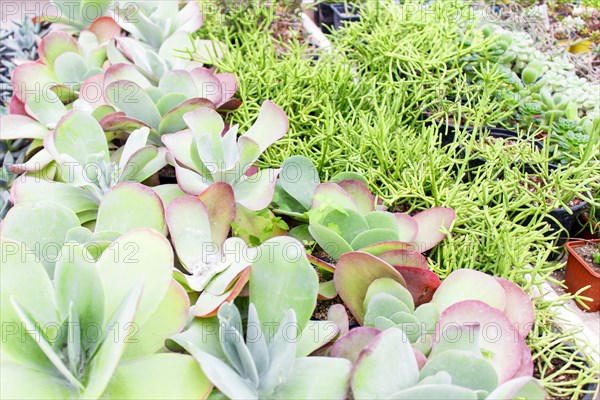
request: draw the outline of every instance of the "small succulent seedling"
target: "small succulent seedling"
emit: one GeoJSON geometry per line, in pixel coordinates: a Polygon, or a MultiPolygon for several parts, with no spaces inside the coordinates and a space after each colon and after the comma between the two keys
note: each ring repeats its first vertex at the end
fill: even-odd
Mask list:
{"type": "Polygon", "coordinates": [[[237,124],[224,133],[225,124],[221,116],[215,111],[209,108],[199,108],[182,116],[189,129],[172,134],[163,135],[162,139],[170,153],[171,161],[176,170],[178,184],[187,194],[198,195],[214,182],[228,183],[233,188],[236,203],[250,210],[257,211],[266,208],[272,200],[279,169],[265,169],[250,175],[249,170],[268,146],[286,134],[288,127],[288,120],[283,110],[270,101],[265,101],[262,106],[258,118],[249,131],[237,138],[237,124]]]}
{"type": "MultiPolygon", "coordinates": [[[[21,244],[10,239],[4,230],[1,242],[3,258],[1,273],[1,321],[3,326],[14,326],[16,331],[0,343],[3,356],[1,393],[3,398],[110,398],[121,399],[146,397],[150,394],[164,398],[206,398],[212,387],[191,356],[159,352],[163,347],[165,338],[180,331],[188,320],[189,300],[183,288],[173,280],[171,273],[173,258],[172,249],[163,235],[150,229],[139,229],[127,233],[111,244],[97,261],[83,246],[75,242],[67,242],[60,250],[53,281],[40,262],[31,256],[21,244]],[[132,245],[136,253],[132,257],[132,245]]],[[[42,241],[39,246],[49,246],[52,242],[42,241]]]]}

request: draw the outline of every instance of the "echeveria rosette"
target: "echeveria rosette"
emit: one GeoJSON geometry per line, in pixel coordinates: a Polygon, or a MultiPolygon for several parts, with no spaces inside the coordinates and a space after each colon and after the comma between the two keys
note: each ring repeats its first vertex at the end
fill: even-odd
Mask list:
{"type": "MultiPolygon", "coordinates": [[[[425,358],[410,345],[410,341],[401,329],[393,328],[382,331],[368,327],[362,327],[350,331],[339,339],[332,348],[330,354],[348,359],[353,365],[351,381],[352,397],[356,399],[471,399],[513,399],[524,398],[541,400],[545,398],[545,393],[538,381],[529,376],[521,376],[501,383],[494,370],[479,349],[476,341],[471,340],[466,331],[458,331],[460,339],[456,341],[456,336],[449,337],[447,341],[440,342],[438,351],[425,358]]],[[[469,330],[477,332],[480,326],[470,326],[469,330]]]]}
{"type": "Polygon", "coordinates": [[[209,108],[201,108],[183,115],[189,129],[172,134],[163,135],[162,140],[169,151],[171,161],[175,168],[178,183],[182,190],[189,194],[198,195],[214,182],[224,182],[233,187],[236,203],[254,211],[262,210],[269,205],[273,197],[278,169],[264,169],[250,176],[246,174],[266,148],[285,135],[288,129],[288,119],[283,110],[272,102],[267,101],[262,104],[258,118],[247,132],[237,137],[238,125],[233,126],[225,132],[225,124],[221,116],[215,111],[209,108]]]}
{"type": "Polygon", "coordinates": [[[186,128],[183,115],[199,108],[222,109],[236,109],[240,103],[231,97],[237,92],[237,83],[233,74],[216,74],[206,68],[196,66],[189,70],[170,70],[163,75],[159,82],[154,83],[140,72],[135,66],[127,64],[116,64],[109,67],[105,73],[92,76],[82,84],[82,98],[92,110],[103,106],[103,115],[99,122],[106,132],[123,131],[128,132],[141,127],[146,127],[152,130],[154,142],[160,143],[159,135],[176,132],[186,128]],[[97,95],[98,90],[102,91],[102,96],[97,95]]]}
{"type": "Polygon", "coordinates": [[[218,321],[214,318],[193,320],[187,330],[171,338],[167,343],[170,348],[185,349],[197,359],[208,377],[223,394],[231,398],[335,398],[346,399],[351,363],[341,359],[307,356],[328,343],[339,333],[339,326],[329,321],[309,321],[317,301],[318,277],[308,261],[301,243],[291,237],[278,237],[269,240],[259,247],[251,268],[247,336],[258,339],[244,342],[244,331],[238,309],[230,302],[223,303],[218,312],[218,321]]]}
{"type": "Polygon", "coordinates": [[[79,243],[69,242],[64,245],[52,280],[38,261],[26,252],[21,244],[3,235],[1,243],[4,259],[1,271],[2,325],[18,327],[16,333],[2,341],[2,398],[143,398],[150,394],[164,398],[206,398],[213,387],[190,356],[161,352],[165,338],[180,331],[188,320],[189,300],[184,290],[172,277],[173,255],[171,247],[163,235],[150,229],[138,229],[127,233],[111,244],[97,261],[79,243]],[[90,328],[100,334],[112,332],[95,340],[90,339],[90,328]]]}
{"type": "MultiPolygon", "coordinates": [[[[34,157],[25,164],[13,165],[13,171],[26,173],[15,182],[11,190],[11,197],[14,204],[32,204],[42,201],[55,202],[66,206],[78,215],[82,223],[95,221],[100,203],[111,200],[112,196],[106,197],[117,186],[128,188],[128,194],[121,199],[128,202],[151,198],[150,202],[157,203],[162,207],[161,201],[151,189],[137,183],[150,177],[166,164],[165,150],[146,144],[149,133],[148,129],[141,129],[131,134],[125,145],[110,157],[105,135],[97,121],[90,115],[82,111],[73,110],[63,117],[50,135],[44,139],[44,149],[39,152],[44,158],[34,157]]],[[[134,214],[134,221],[140,219],[134,214]]],[[[125,188],[119,192],[124,193],[125,188]]]]}

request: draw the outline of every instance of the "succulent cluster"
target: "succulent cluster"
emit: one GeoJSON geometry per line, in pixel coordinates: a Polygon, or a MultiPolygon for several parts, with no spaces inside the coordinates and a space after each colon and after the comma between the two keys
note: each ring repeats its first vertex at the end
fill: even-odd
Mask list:
{"type": "MultiPolygon", "coordinates": [[[[289,119],[281,107],[265,99],[248,131],[238,136],[238,125],[229,125],[227,114],[240,107],[235,76],[206,66],[224,53],[223,45],[195,37],[202,23],[199,2],[151,2],[83,1],[72,3],[54,1],[60,16],[43,15],[38,19],[62,24],[39,41],[39,58],[18,65],[10,76],[15,91],[8,115],[2,115],[2,138],[7,148],[0,182],[10,197],[2,195],[0,322],[11,329],[2,342],[1,398],[210,398],[378,398],[543,398],[543,392],[534,378],[531,354],[524,341],[534,323],[531,299],[514,283],[471,270],[455,270],[442,281],[430,266],[426,254],[450,235],[457,215],[453,208],[437,206],[411,214],[387,211],[362,175],[346,171],[323,183],[312,160],[299,156],[289,158],[278,168],[259,169],[258,158],[288,132],[289,119]],[[327,320],[312,320],[320,298],[340,303],[330,307],[327,320]],[[161,184],[158,173],[169,165],[175,170],[176,183],[161,184]],[[500,328],[497,341],[484,334],[489,324],[500,328]],[[320,247],[322,259],[307,253],[309,244],[320,247]],[[346,307],[360,327],[350,330],[346,307]],[[90,6],[97,14],[89,19],[90,6]],[[457,333],[462,340],[448,340],[457,333]]],[[[561,96],[541,92],[539,108],[546,115],[555,115],[561,129],[578,130],[569,122],[578,110],[561,96]]],[[[530,62],[521,75],[528,86],[539,80],[540,66],[530,62]]]]}

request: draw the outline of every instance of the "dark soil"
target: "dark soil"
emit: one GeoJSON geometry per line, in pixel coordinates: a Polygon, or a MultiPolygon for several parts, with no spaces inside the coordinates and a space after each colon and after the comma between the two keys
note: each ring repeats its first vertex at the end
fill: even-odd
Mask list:
{"type": "MultiPolygon", "coordinates": [[[[319,300],[316,307],[314,311],[311,319],[318,320],[322,321],[327,320],[327,314],[330,307],[336,304],[343,304],[343,302],[339,296],[337,296],[330,300],[319,300]]],[[[348,315],[349,321],[350,326],[357,324],[357,322],[347,307],[344,305],[345,308],[348,315]]]]}
{"type": "Polygon", "coordinates": [[[590,242],[585,245],[586,246],[576,247],[573,249],[586,263],[592,267],[595,272],[600,273],[600,264],[595,263],[593,260],[593,254],[599,251],[598,244],[590,242]]]}
{"type": "Polygon", "coordinates": [[[176,177],[176,172],[174,167],[170,165],[166,165],[166,166],[162,168],[159,172],[159,176],[172,177],[176,177]]]}
{"type": "MultiPolygon", "coordinates": [[[[568,382],[577,380],[577,376],[578,376],[576,372],[564,372],[563,374],[559,375],[552,380],[556,383],[561,382],[568,382]]],[[[566,363],[562,359],[555,358],[551,361],[553,368],[546,371],[547,375],[553,373],[553,371],[559,370],[564,367],[566,363]]],[[[573,399],[569,396],[553,396],[549,394],[546,394],[545,400],[570,400],[573,399]]],[[[537,379],[541,379],[541,375],[537,363],[534,363],[534,370],[533,377],[537,379]]],[[[583,398],[585,395],[581,394],[579,398],[583,398]]]]}

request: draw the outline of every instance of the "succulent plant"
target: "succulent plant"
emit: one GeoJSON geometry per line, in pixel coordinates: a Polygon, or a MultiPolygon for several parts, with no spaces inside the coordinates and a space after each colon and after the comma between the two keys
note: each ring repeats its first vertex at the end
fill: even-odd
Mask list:
{"type": "Polygon", "coordinates": [[[105,24],[115,25],[114,21],[110,16],[114,5],[112,0],[78,0],[67,2],[56,0],[50,0],[51,7],[44,7],[43,11],[50,13],[37,16],[36,20],[60,25],[63,31],[67,31],[71,33],[76,34],[84,30],[99,31],[106,29],[105,24]],[[106,22],[109,20],[113,22],[106,22]]]}
{"type": "Polygon", "coordinates": [[[245,343],[240,312],[232,303],[224,302],[218,310],[218,323],[213,319],[194,319],[186,331],[171,338],[167,345],[171,348],[185,349],[197,359],[206,375],[223,394],[231,398],[269,398],[273,397],[294,398],[346,398],[351,363],[344,360],[321,357],[306,357],[332,340],[339,333],[339,327],[330,321],[309,321],[317,301],[318,277],[306,258],[302,244],[291,237],[277,237],[267,241],[257,250],[251,269],[249,308],[245,343]]]}
{"type": "MultiPolygon", "coordinates": [[[[77,40],[68,33],[59,31],[53,31],[46,35],[41,41],[38,48],[40,59],[36,62],[30,62],[24,63],[15,68],[12,78],[14,93],[18,101],[30,108],[36,107],[35,105],[48,89],[56,93],[62,102],[68,104],[78,98],[81,84],[89,77],[102,72],[104,63],[106,59],[106,48],[102,44],[103,36],[98,36],[90,31],[83,31],[77,40]]],[[[102,35],[111,36],[119,32],[103,31],[102,35]]]]}
{"type": "Polygon", "coordinates": [[[30,17],[26,16],[22,23],[14,21],[8,29],[0,28],[0,105],[6,105],[10,102],[13,91],[11,80],[12,73],[18,64],[28,60],[34,60],[38,58],[37,45],[37,39],[43,37],[47,31],[47,26],[33,22],[30,17]]]}
{"type": "Polygon", "coordinates": [[[104,74],[98,74],[91,77],[83,83],[81,91],[82,99],[80,107],[86,107],[91,110],[102,110],[103,115],[100,122],[106,132],[128,131],[143,127],[151,128],[153,141],[160,145],[160,134],[173,133],[186,128],[183,115],[199,108],[206,108],[228,110],[237,108],[241,103],[232,97],[237,90],[236,78],[231,74],[215,74],[203,67],[197,67],[190,70],[171,70],[164,74],[156,86],[132,65],[124,64],[116,64],[108,68],[104,74]],[[98,96],[98,90],[104,94],[98,96]]]}
{"type": "Polygon", "coordinates": [[[357,399],[487,399],[545,399],[545,394],[539,383],[529,375],[519,376],[503,382],[498,377],[477,344],[477,339],[481,326],[478,324],[450,326],[452,336],[440,336],[432,352],[427,359],[412,348],[408,339],[401,329],[393,328],[380,332],[373,328],[357,328],[344,335],[335,343],[330,352],[331,355],[346,358],[354,364],[351,379],[352,398],[357,399]]]}
{"type": "Polygon", "coordinates": [[[232,186],[236,203],[250,210],[257,211],[266,208],[272,200],[279,169],[267,169],[248,175],[249,170],[263,151],[287,132],[288,121],[284,111],[269,100],[262,104],[258,118],[246,133],[237,138],[237,124],[224,133],[225,125],[221,116],[209,107],[202,107],[182,115],[189,129],[175,133],[163,135],[162,140],[169,152],[170,163],[175,167],[178,183],[182,190],[189,194],[198,195],[214,182],[225,182],[232,186]]]}
{"type": "Polygon", "coordinates": [[[248,315],[247,332],[248,336],[244,344],[244,331],[239,310],[231,303],[223,303],[218,312],[219,324],[220,354],[216,355],[203,351],[191,342],[187,347],[191,353],[198,361],[209,380],[225,395],[230,398],[260,399],[265,398],[312,398],[345,399],[348,387],[351,364],[347,360],[339,358],[298,356],[298,346],[295,339],[298,327],[294,310],[288,310],[281,321],[271,322],[269,328],[277,327],[275,335],[270,335],[261,322],[254,304],[250,304],[248,315]]]}
{"type": "MultiPolygon", "coordinates": [[[[192,358],[187,355],[157,352],[163,348],[165,338],[180,331],[188,319],[189,301],[184,290],[171,276],[173,257],[171,247],[163,235],[150,229],[138,229],[125,234],[111,244],[96,261],[85,247],[75,242],[67,242],[60,250],[53,281],[40,262],[30,255],[20,243],[13,241],[4,230],[1,242],[3,259],[1,274],[2,324],[14,328],[1,344],[3,362],[1,371],[3,384],[1,389],[3,398],[136,398],[146,397],[150,394],[164,398],[206,398],[212,387],[192,358]]],[[[53,245],[48,241],[42,241],[39,246],[53,245]]]]}
{"type": "MultiPolygon", "coordinates": [[[[65,205],[78,214],[82,224],[95,220],[101,202],[107,201],[106,196],[118,183],[133,182],[142,182],[166,165],[165,150],[146,144],[150,130],[142,128],[132,133],[123,147],[110,156],[105,134],[99,124],[91,115],[79,110],[71,110],[60,120],[51,134],[44,139],[44,148],[24,164],[16,164],[11,167],[12,172],[27,172],[17,180],[12,188],[11,196],[14,204],[24,204],[42,201],[54,201],[65,205]]],[[[142,185],[132,185],[138,188],[132,191],[142,197],[149,195],[155,196],[152,190],[142,185]]],[[[137,201],[133,193],[130,201],[137,201]]]]}
{"type": "Polygon", "coordinates": [[[544,58],[543,53],[536,49],[532,37],[527,33],[520,31],[510,30],[512,31],[502,30],[498,30],[497,33],[503,40],[510,43],[504,54],[500,57],[499,62],[512,70],[516,73],[520,74],[527,64],[535,60],[543,60],[544,58]]]}
{"type": "Polygon", "coordinates": [[[449,230],[456,216],[452,209],[441,207],[435,207],[417,214],[413,217],[407,214],[379,211],[374,197],[365,184],[357,180],[343,180],[338,183],[327,182],[319,184],[313,193],[311,209],[309,213],[309,232],[324,251],[336,261],[342,254],[360,249],[382,242],[402,242],[404,248],[409,248],[423,252],[430,249],[446,237],[442,229],[449,230]]]}

